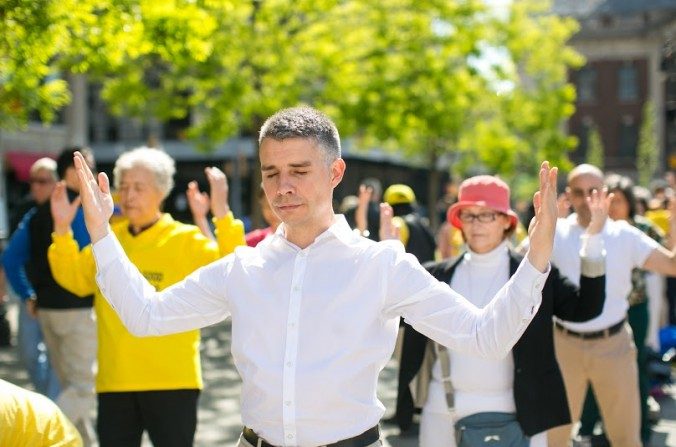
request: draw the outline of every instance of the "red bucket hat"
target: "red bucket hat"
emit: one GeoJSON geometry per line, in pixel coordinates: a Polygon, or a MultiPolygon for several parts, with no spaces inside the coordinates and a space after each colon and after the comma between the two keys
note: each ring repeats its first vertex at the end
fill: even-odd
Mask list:
{"type": "Polygon", "coordinates": [[[462,209],[469,206],[483,206],[505,214],[510,217],[511,226],[516,226],[518,220],[518,216],[510,207],[510,191],[509,187],[505,182],[494,176],[484,175],[468,178],[460,184],[459,190],[458,201],[449,208],[447,214],[447,219],[450,224],[457,228],[462,228],[462,223],[459,218],[459,214],[462,209]]]}

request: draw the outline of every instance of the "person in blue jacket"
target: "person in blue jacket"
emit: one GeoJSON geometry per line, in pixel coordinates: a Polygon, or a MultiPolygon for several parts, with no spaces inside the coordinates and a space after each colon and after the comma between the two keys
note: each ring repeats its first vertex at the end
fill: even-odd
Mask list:
{"type": "MultiPolygon", "coordinates": [[[[93,310],[93,296],[81,298],[60,287],[52,276],[46,253],[52,241],[53,223],[50,200],[46,200],[29,211],[3,254],[3,263],[9,283],[19,296],[26,301],[26,310],[36,316],[40,325],[51,364],[55,371],[62,389],[55,401],[79,430],[87,446],[94,442],[94,425],[91,416],[96,404],[94,389],[94,369],[97,349],[96,326],[93,310]]],[[[57,175],[64,181],[71,201],[77,200],[79,184],[73,162],[73,154],[84,149],[75,147],[63,149],[57,160],[57,175]]],[[[89,244],[90,240],[84,222],[82,209],[78,208],[71,227],[75,238],[81,248],[89,244]]],[[[93,166],[92,153],[85,149],[89,163],[93,166]]]]}
{"type": "Polygon", "coordinates": [[[59,381],[50,363],[43,340],[42,332],[36,318],[34,300],[30,299],[35,294],[26,277],[23,267],[27,260],[30,239],[28,235],[28,223],[35,212],[36,206],[48,202],[57,180],[57,164],[52,158],[44,157],[34,162],[29,171],[30,194],[33,205],[23,216],[12,236],[8,243],[7,249],[3,253],[2,260],[6,276],[12,290],[20,299],[17,340],[20,361],[27,371],[35,390],[53,400],[57,398],[60,392],[59,381]]]}

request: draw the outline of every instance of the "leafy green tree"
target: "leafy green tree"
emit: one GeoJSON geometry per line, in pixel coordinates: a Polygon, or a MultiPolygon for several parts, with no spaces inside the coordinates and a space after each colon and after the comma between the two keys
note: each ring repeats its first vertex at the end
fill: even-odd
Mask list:
{"type": "Polygon", "coordinates": [[[63,10],[50,0],[6,0],[0,4],[0,128],[18,128],[27,121],[30,113],[37,110],[45,120],[51,119],[55,111],[70,101],[66,82],[60,79],[58,67],[53,61],[64,49],[64,35],[68,21],[67,10],[74,2],[65,0],[63,10]]]}
{"type": "Polygon", "coordinates": [[[479,171],[498,173],[509,181],[525,173],[531,181],[528,195],[532,194],[539,162],[545,159],[564,168],[568,166],[567,153],[576,142],[563,131],[563,123],[573,113],[574,89],[567,81],[568,69],[582,64],[582,57],[565,44],[578,28],[576,22],[551,15],[543,2],[526,0],[513,2],[506,14],[493,14],[479,1],[436,1],[414,2],[389,0],[368,8],[371,15],[361,14],[375,24],[366,42],[375,46],[360,66],[366,87],[356,90],[366,92],[352,103],[345,114],[356,118],[367,144],[374,138],[422,160],[431,170],[428,203],[435,204],[439,182],[437,167],[441,155],[454,159],[453,172],[461,177],[479,171]]]}
{"type": "Polygon", "coordinates": [[[83,73],[102,85],[102,94],[114,113],[142,118],[182,118],[192,110],[194,119],[189,135],[205,148],[234,135],[254,135],[263,119],[278,109],[300,103],[314,104],[336,119],[344,136],[353,135],[358,146],[393,148],[432,168],[429,203],[433,206],[438,191],[440,159],[452,159],[460,175],[480,168],[513,179],[517,172],[536,173],[541,158],[562,165],[573,142],[562,130],[562,122],[573,112],[574,89],[566,82],[568,68],[580,63],[580,57],[565,45],[576,28],[575,22],[550,15],[539,0],[512,1],[506,14],[495,14],[480,0],[383,0],[375,3],[352,0],[252,0],[245,2],[230,0],[36,0],[9,0],[29,21],[4,15],[0,68],[10,75],[0,79],[1,94],[14,94],[22,113],[13,113],[12,101],[3,101],[2,117],[13,116],[24,122],[28,111],[35,108],[47,114],[68,100],[63,80],[46,81],[51,73],[83,73]],[[45,84],[57,95],[38,94],[26,87],[45,84]],[[38,65],[24,76],[20,68],[38,65]],[[485,67],[493,54],[501,55],[485,67]]]}
{"type": "Polygon", "coordinates": [[[654,177],[658,168],[659,158],[659,152],[655,126],[655,115],[653,103],[648,100],[643,107],[642,120],[637,151],[637,165],[639,184],[644,185],[648,185],[654,177]]]}
{"type": "Polygon", "coordinates": [[[586,162],[603,170],[605,166],[605,151],[599,130],[596,126],[592,126],[588,133],[587,140],[587,145],[586,162]]]}

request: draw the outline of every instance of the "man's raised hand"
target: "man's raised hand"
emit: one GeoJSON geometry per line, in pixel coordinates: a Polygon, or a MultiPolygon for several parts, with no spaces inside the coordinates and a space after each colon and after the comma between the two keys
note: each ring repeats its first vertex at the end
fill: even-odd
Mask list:
{"type": "Polygon", "coordinates": [[[592,191],[591,195],[586,198],[587,204],[590,210],[591,218],[589,225],[587,226],[586,233],[592,235],[600,233],[604,226],[607,219],[610,203],[614,195],[613,193],[608,193],[605,187],[601,191],[595,190],[592,191]]]}
{"type": "Polygon", "coordinates": [[[230,212],[228,197],[228,184],[227,177],[224,172],[214,166],[205,168],[205,173],[210,187],[211,207],[211,211],[214,217],[218,219],[223,217],[230,212]]]}
{"type": "Polygon", "coordinates": [[[99,173],[96,179],[88,166],[83,156],[80,152],[75,152],[74,157],[75,168],[80,182],[80,198],[82,203],[84,214],[86,227],[90,235],[92,244],[106,236],[109,230],[109,220],[113,213],[114,204],[110,191],[109,181],[106,173],[99,173]]]}
{"type": "Polygon", "coordinates": [[[80,196],[76,197],[71,203],[69,200],[66,185],[64,181],[60,181],[56,185],[54,190],[50,198],[50,207],[51,213],[54,223],[54,231],[56,234],[63,235],[67,234],[70,230],[72,222],[80,205],[80,196]]]}

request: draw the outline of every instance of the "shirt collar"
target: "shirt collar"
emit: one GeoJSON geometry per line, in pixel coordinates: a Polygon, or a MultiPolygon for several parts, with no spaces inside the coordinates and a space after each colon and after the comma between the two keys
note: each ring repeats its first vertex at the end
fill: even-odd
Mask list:
{"type": "MultiPolygon", "coordinates": [[[[319,242],[330,238],[334,238],[346,245],[351,245],[354,241],[356,237],[346,220],[344,215],[338,214],[334,216],[334,220],[330,227],[319,235],[316,238],[311,245],[313,245],[319,242]]],[[[286,241],[285,235],[285,224],[282,222],[278,227],[273,236],[274,239],[282,239],[286,241]]]]}

